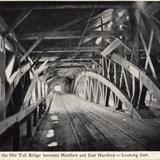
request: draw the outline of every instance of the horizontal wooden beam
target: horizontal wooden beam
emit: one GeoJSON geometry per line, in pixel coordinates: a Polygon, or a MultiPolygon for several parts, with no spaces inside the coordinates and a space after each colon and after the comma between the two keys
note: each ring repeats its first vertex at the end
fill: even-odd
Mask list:
{"type": "MultiPolygon", "coordinates": [[[[85,57],[81,56],[83,57],[77,57],[76,59],[68,58],[61,58],[61,62],[65,62],[63,63],[68,62],[88,62],[92,61],[92,58],[85,57]]],[[[38,63],[41,63],[47,60],[49,61],[47,62],[53,62],[59,57],[55,56],[51,57],[45,57],[47,56],[40,58],[38,61],[38,63]]],[[[94,60],[98,60],[101,58],[99,57],[94,57],[94,60]]]]}
{"type": "Polygon", "coordinates": [[[84,62],[80,61],[60,61],[63,63],[60,65],[59,66],[63,65],[61,66],[72,66],[70,65],[75,66],[76,65],[77,66],[82,65],[86,63],[88,64],[92,64],[92,61],[82,61],[84,62]]]}
{"type": "MultiPolygon", "coordinates": [[[[49,53],[48,55],[44,55],[46,56],[44,57],[39,61],[38,60],[37,64],[40,64],[47,60],[49,61],[47,62],[55,62],[56,60],[60,60],[58,61],[62,60],[61,63],[65,62],[65,60],[66,62],[68,58],[70,60],[67,62],[71,61],[69,62],[73,61],[71,60],[74,55],[75,54],[70,54],[72,53],[67,54],[63,53],[64,54],[56,53],[49,53]],[[56,54],[57,59],[52,58],[53,56],[54,58],[56,54]]],[[[88,54],[90,53],[87,54],[78,56],[76,59],[80,62],[81,61],[77,59],[84,59],[93,58],[92,54],[88,54]]],[[[101,55],[98,55],[94,56],[95,61],[96,60],[100,60],[98,59],[102,58],[101,55]]],[[[31,54],[32,59],[36,59],[37,58],[39,54],[35,54],[37,53],[33,54],[33,57],[31,54]]],[[[74,62],[74,59],[73,60],[74,62]]]]}
{"type": "Polygon", "coordinates": [[[69,68],[67,69],[76,68],[84,68],[84,65],[70,65],[66,66],[64,65],[60,65],[62,66],[58,66],[54,69],[56,70],[57,69],[66,69],[69,68]]]}
{"type": "MultiPolygon", "coordinates": [[[[66,59],[62,58],[61,61],[61,62],[65,62],[63,63],[68,62],[87,62],[92,61],[92,59],[86,58],[78,58],[80,59],[76,58],[78,59],[64,58],[66,59]]],[[[56,57],[41,57],[43,58],[39,59],[39,62],[43,62],[47,60],[48,62],[52,62],[56,60],[58,58],[56,57]]]]}
{"type": "Polygon", "coordinates": [[[92,59],[90,58],[80,58],[78,59],[61,59],[61,62],[82,62],[80,61],[85,62],[92,61],[92,59]]]}
{"type": "MultiPolygon", "coordinates": [[[[69,52],[75,52],[77,48],[78,47],[59,47],[61,48],[56,47],[52,47],[50,48],[45,48],[46,53],[59,53],[63,52],[61,53],[66,52],[64,53],[69,52]]],[[[97,51],[102,47],[100,46],[86,46],[84,47],[80,47],[78,51],[79,52],[92,52],[97,51]]],[[[39,50],[34,50],[36,51],[32,51],[32,53],[42,53],[45,51],[39,50]]]]}
{"type": "MultiPolygon", "coordinates": [[[[45,39],[74,39],[81,38],[83,33],[80,31],[52,31],[48,32],[43,32],[31,33],[17,34],[20,40],[34,40],[40,38],[38,37],[43,37],[45,39]]],[[[112,31],[91,31],[86,33],[85,38],[92,38],[101,37],[99,36],[104,37],[110,37],[114,35],[116,33],[112,31]]]]}
{"type": "Polygon", "coordinates": [[[41,57],[40,60],[39,58],[37,63],[40,62],[49,61],[47,62],[52,62],[56,60],[58,58],[55,56],[51,57],[41,57]]]}
{"type": "Polygon", "coordinates": [[[136,6],[134,2],[117,2],[111,1],[113,2],[103,2],[103,5],[100,1],[100,3],[96,2],[86,3],[86,2],[82,4],[81,2],[69,4],[71,2],[64,3],[66,2],[62,2],[62,4],[61,4],[54,2],[52,4],[52,1],[49,5],[49,3],[42,2],[44,3],[38,3],[38,4],[33,2],[26,5],[22,3],[13,3],[13,2],[9,4],[4,3],[0,5],[0,9],[5,10],[16,10],[18,9],[23,10],[27,8],[28,9],[32,8],[35,9],[40,10],[44,10],[63,9],[92,9],[93,7],[101,9],[115,8],[119,8],[120,9],[124,7],[127,8],[135,8],[136,6]]]}

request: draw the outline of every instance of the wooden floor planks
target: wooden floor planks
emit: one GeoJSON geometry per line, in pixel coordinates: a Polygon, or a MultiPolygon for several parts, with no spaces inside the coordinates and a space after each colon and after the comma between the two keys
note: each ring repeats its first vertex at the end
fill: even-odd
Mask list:
{"type": "Polygon", "coordinates": [[[52,102],[51,107],[48,114],[45,118],[36,134],[33,138],[27,150],[31,150],[62,151],[123,151],[156,150],[160,150],[160,131],[159,126],[149,124],[129,117],[109,110],[105,107],[88,102],[76,96],[69,94],[56,94],[54,99],[52,102]],[[52,136],[47,136],[48,132],[52,132],[52,136]]]}

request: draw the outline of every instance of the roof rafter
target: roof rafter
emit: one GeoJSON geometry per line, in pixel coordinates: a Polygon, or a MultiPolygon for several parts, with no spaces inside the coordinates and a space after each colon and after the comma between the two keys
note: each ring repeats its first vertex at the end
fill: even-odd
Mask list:
{"type": "Polygon", "coordinates": [[[24,20],[25,19],[26,19],[28,15],[32,12],[32,9],[28,9],[30,10],[25,10],[16,20],[12,25],[8,27],[6,31],[3,33],[3,37],[5,37],[9,35],[14,29],[18,27],[18,25],[20,25],[24,20]]]}
{"type": "Polygon", "coordinates": [[[34,43],[23,56],[20,60],[20,62],[24,61],[27,56],[32,52],[34,48],[36,48],[38,44],[42,41],[43,38],[39,38],[38,41],[37,39],[35,43],[34,41],[34,43]]]}
{"type": "MultiPolygon", "coordinates": [[[[20,62],[24,61],[27,56],[29,56],[29,55],[33,50],[44,38],[43,35],[42,37],[38,37],[40,38],[36,40],[36,41],[29,49],[20,60],[20,62]]],[[[63,29],[72,25],[75,24],[81,20],[85,18],[86,17],[82,17],[78,19],[76,19],[74,20],[59,27],[54,30],[55,31],[57,31],[63,29]]]]}

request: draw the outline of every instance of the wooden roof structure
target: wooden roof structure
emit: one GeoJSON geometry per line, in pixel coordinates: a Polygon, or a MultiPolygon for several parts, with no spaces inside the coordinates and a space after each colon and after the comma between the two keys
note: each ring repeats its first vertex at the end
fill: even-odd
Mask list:
{"type": "Polygon", "coordinates": [[[71,61],[67,62],[69,71],[76,68],[80,68],[84,69],[86,66],[82,64],[90,65],[93,59],[97,59],[101,57],[100,52],[105,48],[106,44],[108,44],[113,40],[113,35],[116,37],[121,35],[125,37],[126,32],[123,30],[129,29],[129,25],[130,21],[127,18],[129,15],[128,11],[125,10],[125,8],[134,8],[135,4],[132,2],[121,3],[123,2],[113,3],[108,2],[104,3],[93,2],[91,3],[70,3],[72,2],[64,3],[49,2],[41,3],[43,2],[38,3],[34,2],[30,3],[25,2],[17,3],[12,2],[10,3],[5,2],[1,2],[0,7],[1,21],[3,28],[1,26],[0,30],[3,34],[3,36],[7,38],[8,42],[8,46],[9,51],[14,52],[14,50],[18,51],[18,58],[21,64],[29,58],[35,63],[36,63],[35,67],[39,66],[44,63],[49,67],[45,67],[44,74],[51,70],[51,75],[57,70],[61,70],[62,74],[57,76],[65,76],[67,66],[65,60],[71,61]],[[122,29],[118,28],[122,23],[127,25],[122,29]],[[116,16],[121,16],[117,22],[116,16]],[[103,36],[103,42],[101,41],[103,36]],[[65,68],[61,67],[65,65],[65,68]],[[63,58],[63,62],[61,61],[63,58]]]}

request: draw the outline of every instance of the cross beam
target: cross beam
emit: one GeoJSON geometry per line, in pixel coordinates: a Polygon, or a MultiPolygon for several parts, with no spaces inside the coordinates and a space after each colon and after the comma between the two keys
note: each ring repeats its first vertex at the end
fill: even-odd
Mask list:
{"type": "MultiPolygon", "coordinates": [[[[43,37],[38,37],[40,38],[36,40],[36,41],[24,55],[20,60],[21,62],[24,61],[27,56],[29,56],[29,54],[33,51],[34,47],[35,49],[37,45],[42,41],[44,37],[42,36],[43,37]]],[[[54,31],[58,31],[73,25],[74,24],[75,24],[87,17],[86,15],[85,17],[83,17],[76,19],[61,26],[55,29],[54,31]]]]}
{"type": "Polygon", "coordinates": [[[70,68],[68,69],[73,68],[84,68],[86,66],[82,65],[72,65],[68,66],[57,66],[55,69],[55,70],[60,69],[65,69],[70,68]]]}
{"type": "Polygon", "coordinates": [[[34,48],[36,48],[38,44],[42,41],[43,38],[40,38],[37,40],[36,41],[28,50],[20,60],[20,62],[24,61],[27,56],[32,52],[34,48]]]}
{"type": "Polygon", "coordinates": [[[36,4],[38,3],[33,3],[33,2],[29,4],[26,6],[22,4],[19,3],[18,5],[16,2],[16,6],[13,2],[12,5],[7,4],[3,3],[3,5],[0,5],[0,9],[4,10],[6,9],[11,10],[22,9],[31,8],[40,10],[44,10],[48,9],[46,10],[61,9],[92,9],[95,5],[96,4],[96,8],[102,9],[113,8],[118,8],[120,9],[124,7],[127,8],[135,8],[136,6],[134,2],[124,2],[126,3],[120,2],[115,2],[111,1],[113,2],[109,2],[105,3],[105,2],[102,4],[98,3],[86,4],[87,3],[83,4],[80,4],[82,5],[75,3],[77,4],[73,4],[73,1],[71,6],[71,4],[63,4],[65,3],[61,4],[52,3],[50,4],[46,3],[42,3],[36,4]]]}
{"type": "MultiPolygon", "coordinates": [[[[44,39],[72,39],[81,38],[81,37],[83,33],[79,31],[52,31],[50,32],[43,32],[33,33],[29,33],[19,34],[18,36],[20,40],[35,40],[39,38],[40,37],[44,37],[44,39]]],[[[90,38],[94,38],[102,36],[103,37],[110,37],[114,35],[116,33],[112,31],[91,31],[87,33],[85,37],[90,38]]]]}
{"type": "MultiPolygon", "coordinates": [[[[57,48],[59,47],[54,48],[56,47],[51,47],[49,48],[45,48],[45,50],[47,53],[57,53],[66,52],[64,53],[69,52],[76,52],[74,51],[78,48],[76,47],[62,47],[64,48],[61,47],[57,48]]],[[[92,52],[97,51],[102,47],[100,46],[87,46],[83,47],[80,47],[78,51],[79,52],[92,52]]],[[[40,50],[34,50],[36,51],[32,51],[32,53],[42,53],[45,51],[40,50]]]]}

